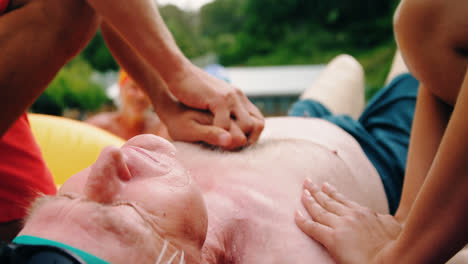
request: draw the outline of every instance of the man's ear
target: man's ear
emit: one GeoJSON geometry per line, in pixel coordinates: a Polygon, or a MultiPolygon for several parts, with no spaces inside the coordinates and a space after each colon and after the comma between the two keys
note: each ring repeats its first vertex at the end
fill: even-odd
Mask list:
{"type": "Polygon", "coordinates": [[[120,192],[124,183],[132,178],[125,162],[123,155],[119,148],[111,146],[108,147],[104,148],[97,160],[91,167],[91,170],[84,188],[84,194],[89,199],[101,203],[111,203],[120,192]]]}

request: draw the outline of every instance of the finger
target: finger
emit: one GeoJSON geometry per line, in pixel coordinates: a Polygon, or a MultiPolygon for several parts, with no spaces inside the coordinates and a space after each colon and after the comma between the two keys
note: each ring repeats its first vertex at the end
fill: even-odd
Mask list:
{"type": "Polygon", "coordinates": [[[261,119],[254,117],[253,119],[254,123],[253,128],[251,132],[248,137],[248,141],[247,144],[249,145],[253,144],[258,141],[259,138],[264,128],[265,122],[263,118],[261,119]]]}
{"type": "Polygon", "coordinates": [[[326,194],[331,198],[347,207],[352,208],[360,208],[360,205],[352,201],[347,198],[342,194],[338,192],[336,188],[328,183],[324,183],[322,187],[322,191],[326,194]]]}
{"type": "Polygon", "coordinates": [[[295,217],[295,221],[297,226],[307,235],[313,239],[317,241],[326,247],[332,243],[332,239],[333,229],[327,226],[321,225],[321,224],[309,219],[307,219],[297,210],[295,217]]]}
{"type": "Polygon", "coordinates": [[[193,116],[193,120],[194,120],[200,124],[205,125],[213,125],[214,121],[214,116],[209,112],[194,111],[191,115],[193,116]]]}
{"type": "Polygon", "coordinates": [[[223,129],[216,126],[210,125],[204,125],[199,123],[194,120],[191,120],[186,128],[178,131],[176,140],[181,139],[184,141],[195,142],[204,142],[211,145],[223,147],[230,146],[231,144],[232,138],[229,132],[223,129]]]}
{"type": "Polygon", "coordinates": [[[314,192],[312,195],[317,202],[326,210],[329,212],[339,216],[343,216],[344,215],[349,211],[347,207],[334,199],[327,194],[319,190],[319,191],[314,192]]]}
{"type": "Polygon", "coordinates": [[[247,139],[243,132],[239,127],[236,122],[232,121],[231,122],[233,123],[231,123],[229,132],[232,138],[231,145],[230,145],[224,148],[229,149],[236,149],[245,146],[247,143],[247,139]]]}
{"type": "MultiPolygon", "coordinates": [[[[237,149],[246,145],[247,143],[247,138],[237,125],[233,120],[229,120],[231,121],[229,132],[231,140],[228,142],[226,144],[224,140],[221,144],[222,139],[218,144],[215,144],[224,148],[230,150],[237,149]]],[[[213,123],[211,123],[213,119],[211,115],[210,114],[202,113],[197,113],[196,118],[196,119],[200,124],[205,125],[210,125],[213,123]]],[[[224,129],[223,134],[225,131],[224,129]]]]}
{"type": "Polygon", "coordinates": [[[238,99],[235,107],[232,111],[235,117],[236,122],[245,135],[249,135],[253,129],[253,118],[247,110],[246,106],[239,100],[238,99]]]}
{"type": "Polygon", "coordinates": [[[245,96],[243,97],[244,103],[247,107],[248,112],[252,115],[259,119],[264,119],[263,115],[257,107],[245,96]]]}
{"type": "Polygon", "coordinates": [[[308,190],[304,190],[303,194],[301,199],[302,203],[309,214],[314,221],[321,224],[326,226],[333,227],[337,221],[337,215],[331,213],[321,206],[311,194],[308,190]]]}
{"type": "Polygon", "coordinates": [[[216,126],[220,128],[222,128],[228,131],[230,129],[231,119],[231,113],[229,105],[231,105],[227,102],[225,102],[226,104],[221,103],[217,103],[212,109],[209,110],[214,114],[214,119],[213,123],[215,127],[216,126]]]}
{"type": "Polygon", "coordinates": [[[254,122],[253,126],[252,131],[248,137],[248,144],[252,144],[258,141],[259,138],[264,128],[265,124],[265,120],[262,114],[256,106],[245,96],[244,97],[245,103],[247,106],[249,112],[252,117],[253,122],[254,122]]]}

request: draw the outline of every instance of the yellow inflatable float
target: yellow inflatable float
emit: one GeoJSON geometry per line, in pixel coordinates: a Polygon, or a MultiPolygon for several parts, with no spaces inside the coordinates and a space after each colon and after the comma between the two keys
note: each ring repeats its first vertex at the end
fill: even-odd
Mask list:
{"type": "Polygon", "coordinates": [[[57,185],[61,185],[72,175],[91,165],[98,157],[102,149],[106,146],[112,145],[120,147],[125,141],[119,137],[101,129],[85,123],[66,118],[54,116],[30,113],[28,116],[33,133],[41,149],[45,160],[52,174],[57,185]]]}

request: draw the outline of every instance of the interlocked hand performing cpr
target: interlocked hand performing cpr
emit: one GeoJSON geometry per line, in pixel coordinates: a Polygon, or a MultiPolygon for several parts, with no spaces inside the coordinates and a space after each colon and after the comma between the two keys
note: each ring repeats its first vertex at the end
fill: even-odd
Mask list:
{"type": "Polygon", "coordinates": [[[234,149],[251,144],[255,143],[258,139],[264,127],[264,120],[263,116],[260,112],[239,89],[232,86],[224,81],[214,77],[200,69],[192,65],[170,80],[167,84],[170,91],[183,106],[170,106],[170,111],[166,108],[160,115],[167,125],[170,135],[174,140],[191,141],[201,141],[228,149],[234,149]]]}

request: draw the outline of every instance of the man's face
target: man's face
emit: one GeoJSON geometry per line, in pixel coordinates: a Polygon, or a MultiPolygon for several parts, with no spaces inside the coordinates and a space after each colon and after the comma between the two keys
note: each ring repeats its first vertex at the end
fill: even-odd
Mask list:
{"type": "MultiPolygon", "coordinates": [[[[86,240],[90,234],[78,234],[73,237],[73,229],[80,226],[92,231],[96,242],[106,245],[105,234],[110,233],[129,251],[140,255],[135,257],[142,259],[145,246],[151,245],[151,241],[156,240],[159,249],[147,248],[154,253],[153,258],[160,252],[163,239],[169,240],[170,244],[185,254],[185,259],[198,259],[206,236],[207,228],[207,214],[205,205],[200,192],[188,173],[175,158],[175,148],[171,143],[152,135],[142,135],[130,139],[122,148],[109,147],[104,149],[97,161],[89,168],[71,177],[59,191],[58,198],[47,201],[33,211],[22,233],[40,236],[37,232],[52,216],[54,220],[54,228],[43,226],[47,234],[46,238],[57,240],[93,252],[86,248],[87,244],[78,242],[81,239],[86,240]],[[68,226],[65,241],[51,230],[60,230],[61,225],[68,226]],[[133,244],[138,248],[126,246],[133,244]]],[[[129,263],[125,255],[118,258],[124,263],[129,263]]],[[[112,253],[114,258],[121,253],[112,253]]],[[[166,252],[168,258],[172,253],[166,252]]]]}
{"type": "Polygon", "coordinates": [[[121,84],[120,91],[120,96],[122,101],[123,107],[125,107],[127,111],[131,111],[135,114],[140,114],[145,111],[149,109],[151,105],[151,103],[149,99],[146,95],[133,81],[129,79],[125,83],[121,84]]]}
{"type": "Polygon", "coordinates": [[[467,68],[468,60],[468,1],[464,0],[402,0],[395,14],[394,22],[397,41],[403,57],[411,73],[437,96],[447,103],[454,105],[467,68]]]}

